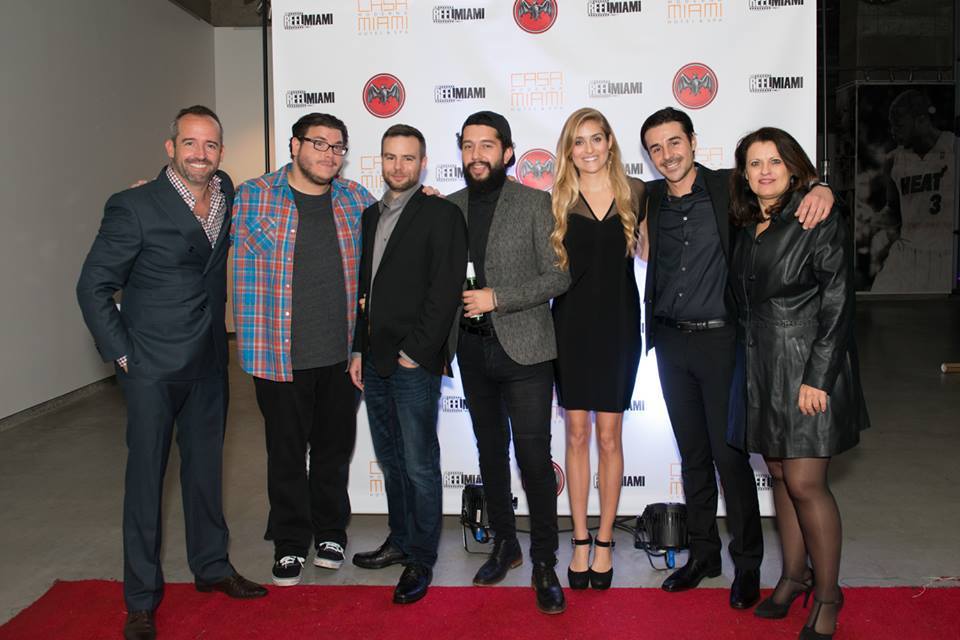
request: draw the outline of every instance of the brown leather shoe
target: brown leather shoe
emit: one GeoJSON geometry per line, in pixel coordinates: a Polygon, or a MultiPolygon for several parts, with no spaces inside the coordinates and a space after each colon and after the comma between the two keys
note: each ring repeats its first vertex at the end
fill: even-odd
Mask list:
{"type": "Polygon", "coordinates": [[[207,583],[196,579],[195,586],[198,591],[203,592],[219,591],[224,593],[229,597],[242,599],[257,598],[266,596],[268,592],[266,588],[245,578],[236,573],[217,581],[207,583]]]}
{"type": "Polygon", "coordinates": [[[156,636],[156,628],[154,622],[153,612],[148,610],[128,612],[127,618],[123,630],[123,636],[125,640],[155,640],[156,636]]]}

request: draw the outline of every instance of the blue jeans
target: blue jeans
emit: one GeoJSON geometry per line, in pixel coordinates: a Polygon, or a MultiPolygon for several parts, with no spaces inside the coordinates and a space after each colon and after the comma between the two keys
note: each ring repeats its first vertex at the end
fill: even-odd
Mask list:
{"type": "Polygon", "coordinates": [[[432,567],[436,562],[442,522],[442,478],[440,466],[440,449],[437,434],[438,406],[440,394],[440,377],[421,368],[409,369],[399,366],[389,377],[380,377],[371,360],[366,360],[363,370],[364,392],[373,445],[384,479],[388,505],[389,540],[408,555],[413,562],[432,567]]]}

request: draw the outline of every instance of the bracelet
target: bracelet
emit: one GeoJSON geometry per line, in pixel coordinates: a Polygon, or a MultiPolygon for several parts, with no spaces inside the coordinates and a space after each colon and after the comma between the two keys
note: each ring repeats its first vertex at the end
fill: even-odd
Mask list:
{"type": "Polygon", "coordinates": [[[497,296],[495,290],[491,288],[492,298],[493,298],[494,310],[497,310],[498,306],[497,296]]]}

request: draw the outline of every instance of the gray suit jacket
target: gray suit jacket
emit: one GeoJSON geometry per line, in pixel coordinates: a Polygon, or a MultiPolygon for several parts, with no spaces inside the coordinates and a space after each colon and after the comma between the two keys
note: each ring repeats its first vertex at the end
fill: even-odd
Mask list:
{"type": "MultiPolygon", "coordinates": [[[[491,318],[497,337],[508,356],[519,364],[530,365],[555,359],[557,354],[555,333],[549,306],[550,299],[565,292],[570,284],[569,273],[556,267],[556,256],[548,240],[554,225],[549,194],[508,180],[504,185],[494,213],[487,242],[484,269],[487,286],[495,289],[498,305],[497,311],[491,312],[491,318]]],[[[469,229],[468,191],[464,189],[448,196],[463,212],[469,229]]],[[[454,324],[449,344],[457,345],[458,320],[454,324]]],[[[457,314],[457,320],[462,316],[462,307],[457,314]]]]}

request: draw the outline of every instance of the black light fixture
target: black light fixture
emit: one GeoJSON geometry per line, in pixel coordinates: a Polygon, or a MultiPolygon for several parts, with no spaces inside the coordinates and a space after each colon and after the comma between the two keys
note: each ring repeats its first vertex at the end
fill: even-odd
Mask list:
{"type": "Polygon", "coordinates": [[[642,515],[637,517],[637,524],[634,535],[634,546],[647,552],[648,556],[664,556],[668,568],[675,568],[675,552],[688,548],[687,513],[685,504],[679,503],[657,503],[647,505],[642,515]]]}
{"type": "MultiPolygon", "coordinates": [[[[483,484],[469,484],[464,486],[462,494],[462,504],[460,521],[463,528],[463,543],[466,551],[471,552],[468,545],[469,537],[481,544],[488,544],[493,538],[490,526],[486,500],[483,484]]],[[[516,496],[511,496],[512,509],[516,509],[518,502],[516,496]]]]}

